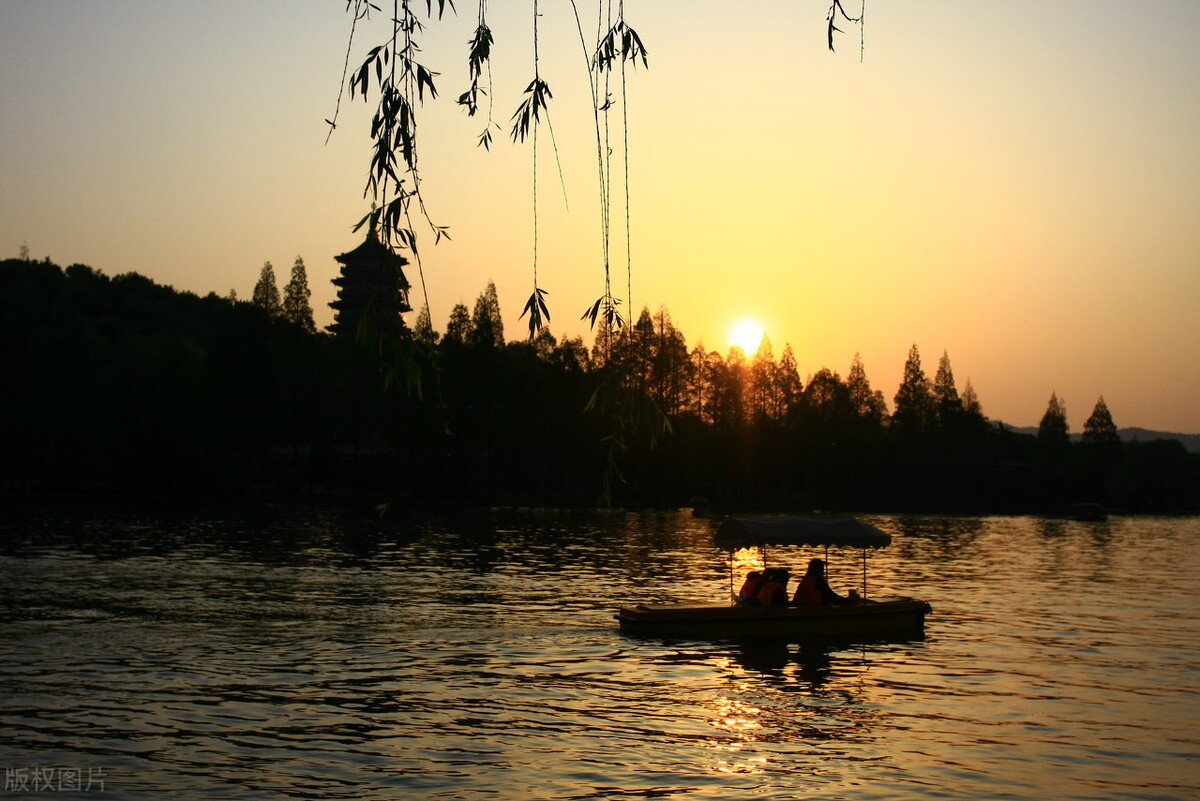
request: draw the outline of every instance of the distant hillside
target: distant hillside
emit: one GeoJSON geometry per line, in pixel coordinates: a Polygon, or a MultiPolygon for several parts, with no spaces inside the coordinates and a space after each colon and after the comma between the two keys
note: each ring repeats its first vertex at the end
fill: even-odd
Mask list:
{"type": "MultiPolygon", "coordinates": [[[[1117,433],[1123,442],[1147,442],[1158,439],[1172,439],[1180,441],[1188,451],[1194,453],[1200,453],[1200,434],[1185,434],[1169,432],[1154,431],[1137,427],[1119,428],[1117,433]]],[[[1036,435],[1038,430],[1036,427],[1019,427],[1005,426],[1010,430],[1015,432],[1036,435]]],[[[1070,437],[1072,441],[1078,442],[1081,438],[1081,433],[1072,433],[1070,437]]]]}
{"type": "MultiPolygon", "coordinates": [[[[1132,441],[1146,442],[1157,439],[1174,439],[1180,441],[1189,452],[1200,453],[1200,434],[1185,434],[1154,431],[1134,427],[1118,429],[1118,433],[1122,440],[1127,442],[1132,441]]],[[[1073,439],[1077,438],[1073,434],[1073,439]]]]}

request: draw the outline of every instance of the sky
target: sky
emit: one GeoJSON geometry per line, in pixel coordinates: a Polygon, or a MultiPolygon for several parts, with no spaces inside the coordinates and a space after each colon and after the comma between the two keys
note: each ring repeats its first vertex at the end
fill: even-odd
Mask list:
{"type": "MultiPolygon", "coordinates": [[[[851,26],[833,54],[825,46],[825,1],[627,0],[624,15],[649,50],[649,67],[626,71],[624,122],[610,115],[614,170],[609,275],[625,309],[666,308],[690,344],[727,353],[730,329],[743,317],[760,321],[777,357],[790,344],[804,377],[826,366],[845,375],[856,352],[890,406],[914,343],[930,378],[948,353],[960,391],[969,379],[988,416],[1015,426],[1037,426],[1052,392],[1065,402],[1072,431],[1079,431],[1101,395],[1118,426],[1200,433],[1200,3],[1189,0],[952,3],[932,0],[867,4],[862,46],[851,26]]],[[[337,256],[362,241],[350,228],[365,212],[371,106],[343,97],[337,128],[328,142],[351,25],[343,0],[156,2],[149,0],[8,0],[0,4],[0,255],[87,264],[109,275],[137,272],[182,291],[249,297],[264,262],[271,261],[281,288],[297,255],[305,260],[318,326],[331,322],[337,256]]],[[[555,94],[537,148],[508,140],[508,122],[534,72],[532,2],[491,3],[495,143],[487,152],[474,144],[484,125],[452,102],[468,85],[466,54],[479,6],[459,0],[457,15],[429,23],[420,41],[422,62],[437,73],[440,96],[418,112],[422,189],[431,216],[452,238],[437,245],[423,233],[420,264],[409,265],[415,308],[427,300],[438,331],[457,302],[470,307],[491,280],[497,287],[509,340],[527,333],[519,314],[535,283],[547,291],[555,336],[591,336],[581,314],[605,289],[596,139],[583,49],[569,2],[540,2],[538,72],[555,94]]],[[[383,17],[361,24],[350,52],[352,66],[390,34],[383,17]]],[[[591,40],[596,3],[576,0],[591,40]]]]}

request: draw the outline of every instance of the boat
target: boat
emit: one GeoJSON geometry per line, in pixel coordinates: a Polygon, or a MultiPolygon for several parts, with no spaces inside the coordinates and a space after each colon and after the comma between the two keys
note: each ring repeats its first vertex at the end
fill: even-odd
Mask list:
{"type": "Polygon", "coordinates": [[[862,551],[862,584],[854,603],[834,606],[748,606],[730,603],[639,604],[620,608],[615,616],[623,633],[664,637],[739,639],[744,638],[773,637],[807,641],[856,641],[920,637],[923,633],[925,616],[933,610],[928,602],[911,597],[867,597],[867,552],[890,545],[891,535],[854,517],[814,516],[810,517],[734,517],[726,519],[715,532],[715,544],[730,551],[730,588],[732,597],[734,561],[731,553],[742,548],[762,548],[765,565],[767,547],[781,545],[826,547],[854,547],[862,551]]]}

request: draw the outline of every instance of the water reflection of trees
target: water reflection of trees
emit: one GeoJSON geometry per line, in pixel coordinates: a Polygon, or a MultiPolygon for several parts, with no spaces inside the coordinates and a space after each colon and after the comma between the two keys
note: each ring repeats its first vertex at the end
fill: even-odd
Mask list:
{"type": "Polygon", "coordinates": [[[1107,519],[1095,521],[1075,521],[1064,518],[1052,517],[1035,518],[1039,534],[1045,539],[1050,540],[1066,537],[1078,533],[1087,533],[1091,543],[1098,548],[1105,548],[1111,543],[1113,535],[1113,528],[1111,522],[1107,519]]]}
{"type": "Polygon", "coordinates": [[[907,515],[882,520],[877,525],[902,536],[891,546],[898,549],[900,555],[905,558],[914,558],[918,553],[928,555],[932,551],[940,560],[947,561],[969,558],[978,546],[980,537],[985,532],[987,525],[985,518],[966,516],[920,515],[907,515]]]}

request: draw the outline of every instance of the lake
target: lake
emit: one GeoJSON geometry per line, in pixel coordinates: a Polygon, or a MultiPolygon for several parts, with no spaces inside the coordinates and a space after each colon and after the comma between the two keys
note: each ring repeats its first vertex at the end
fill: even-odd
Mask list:
{"type": "MultiPolygon", "coordinates": [[[[681,512],[646,513],[497,510],[468,515],[385,519],[346,510],[273,507],[250,510],[9,510],[0,523],[4,637],[0,639],[0,755],[8,797],[162,798],[497,799],[1175,799],[1200,798],[1200,628],[1200,519],[1114,516],[1102,524],[1020,517],[863,516],[895,539],[870,559],[870,594],[913,594],[933,604],[923,639],[847,646],[636,639],[619,633],[612,614],[622,603],[727,598],[729,579],[724,554],[710,542],[717,522],[681,512]]],[[[855,554],[831,551],[831,584],[842,590],[859,580],[855,554]]],[[[770,560],[797,568],[813,553],[773,547],[770,560]]]]}

